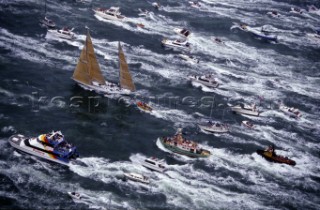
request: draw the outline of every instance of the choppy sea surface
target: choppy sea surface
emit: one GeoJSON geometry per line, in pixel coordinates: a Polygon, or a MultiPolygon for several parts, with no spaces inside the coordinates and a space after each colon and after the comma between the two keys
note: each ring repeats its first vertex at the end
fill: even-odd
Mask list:
{"type": "Polygon", "coordinates": [[[320,158],[319,154],[320,126],[320,39],[314,37],[314,30],[320,27],[320,12],[310,13],[305,10],[310,5],[320,6],[319,1],[223,0],[201,0],[201,9],[190,7],[188,1],[179,0],[159,1],[161,8],[155,11],[151,1],[141,0],[106,1],[97,0],[87,3],[68,0],[47,0],[46,15],[57,23],[58,27],[72,27],[77,35],[76,40],[68,41],[50,35],[38,24],[45,14],[45,2],[37,0],[0,0],[0,209],[320,209],[320,158]],[[103,75],[109,80],[118,82],[119,69],[117,45],[121,42],[138,92],[133,97],[150,103],[156,110],[151,114],[143,113],[121,98],[109,99],[78,87],[71,78],[86,37],[85,25],[89,27],[95,50],[103,75]],[[61,130],[68,141],[77,146],[81,155],[79,159],[83,164],[68,168],[15,152],[8,142],[8,136],[19,133],[33,137],[52,130],[61,130]],[[167,153],[156,140],[161,136],[172,136],[179,127],[184,128],[185,136],[198,142],[213,153],[208,159],[193,159],[167,153]],[[161,47],[161,40],[165,38],[174,39],[179,38],[172,30],[177,27],[185,27],[193,33],[190,37],[191,49],[188,53],[199,59],[199,64],[194,65],[178,58],[179,50],[169,50],[161,47]],[[245,23],[253,27],[266,26],[278,36],[278,43],[260,40],[246,32],[231,28],[236,23],[245,23]],[[296,166],[270,163],[254,152],[263,148],[274,143],[278,153],[296,161],[296,166]],[[231,132],[221,135],[209,135],[199,131],[196,124],[206,117],[228,124],[231,132]],[[94,15],[92,8],[118,6],[127,18],[126,22],[106,21],[94,15]],[[213,91],[191,84],[186,77],[191,74],[204,74],[213,73],[221,85],[213,91]],[[228,104],[236,104],[240,102],[256,103],[262,112],[260,117],[247,117],[233,114],[228,108],[228,104]],[[164,174],[149,171],[141,166],[140,162],[151,156],[162,158],[170,165],[164,174]],[[150,177],[151,183],[147,185],[122,180],[123,172],[136,172],[150,177]],[[280,102],[301,110],[301,119],[292,119],[277,109],[280,102]],[[76,191],[84,195],[84,200],[75,202],[67,195],[67,191],[76,191]],[[256,129],[248,129],[240,125],[242,120],[248,120],[256,125],[256,129]],[[139,8],[152,11],[148,18],[138,16],[139,8]],[[266,12],[276,10],[282,15],[278,18],[269,17],[266,12]],[[302,14],[289,13],[292,6],[304,9],[302,14]],[[214,36],[223,39],[224,45],[213,42],[214,36]],[[136,23],[143,23],[145,28],[137,28],[136,23]]]}

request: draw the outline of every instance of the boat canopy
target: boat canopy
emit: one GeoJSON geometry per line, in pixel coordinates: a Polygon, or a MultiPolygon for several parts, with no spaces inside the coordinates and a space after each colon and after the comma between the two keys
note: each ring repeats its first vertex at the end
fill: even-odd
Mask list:
{"type": "Polygon", "coordinates": [[[60,131],[56,131],[58,132],[52,132],[48,134],[44,134],[40,135],[38,139],[39,139],[39,141],[53,146],[54,147],[55,147],[60,144],[60,143],[64,141],[64,137],[60,131]]]}

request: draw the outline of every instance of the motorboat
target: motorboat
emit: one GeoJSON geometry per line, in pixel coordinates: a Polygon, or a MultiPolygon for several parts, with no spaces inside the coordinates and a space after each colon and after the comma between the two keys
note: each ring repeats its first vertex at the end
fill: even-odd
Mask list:
{"type": "Polygon", "coordinates": [[[56,27],[56,26],[55,22],[46,17],[43,18],[45,19],[40,20],[40,24],[45,27],[50,28],[52,29],[56,27]]]}
{"type": "Polygon", "coordinates": [[[264,30],[264,28],[263,27],[253,28],[245,24],[235,24],[237,25],[232,27],[232,28],[236,27],[243,31],[250,33],[257,37],[268,41],[272,41],[276,42],[277,40],[277,36],[273,34],[268,31],[264,30]]]}
{"type": "Polygon", "coordinates": [[[302,115],[298,109],[292,107],[288,107],[282,104],[279,107],[280,110],[289,116],[293,118],[298,118],[302,116],[302,115]]]}
{"type": "Polygon", "coordinates": [[[146,184],[149,184],[150,183],[149,178],[140,174],[134,173],[124,173],[124,177],[127,179],[134,181],[139,182],[146,184]]]}
{"type": "Polygon", "coordinates": [[[278,163],[282,163],[294,166],[296,165],[296,163],[295,161],[283,156],[277,155],[274,150],[274,148],[275,147],[271,146],[264,150],[257,150],[256,152],[267,160],[273,162],[278,163]]]}
{"type": "Polygon", "coordinates": [[[150,106],[146,103],[140,101],[139,100],[136,104],[139,110],[146,112],[151,113],[153,109],[152,108],[151,106],[150,106]]]}
{"type": "Polygon", "coordinates": [[[276,11],[271,11],[267,12],[267,14],[268,15],[275,18],[279,18],[281,15],[276,11]]]}
{"type": "Polygon", "coordinates": [[[223,42],[220,38],[214,37],[212,35],[211,39],[212,41],[218,44],[224,44],[224,40],[223,42]]]}
{"type": "Polygon", "coordinates": [[[233,112],[239,114],[255,116],[259,116],[260,113],[259,112],[256,108],[256,105],[255,104],[251,106],[246,104],[238,104],[240,105],[230,106],[230,107],[233,112]]]}
{"type": "Polygon", "coordinates": [[[229,128],[228,125],[217,122],[208,121],[207,123],[203,124],[198,124],[198,125],[201,130],[201,131],[205,132],[216,133],[225,133],[229,132],[229,128]]]}
{"type": "Polygon", "coordinates": [[[189,50],[190,48],[190,43],[186,40],[182,40],[176,39],[178,40],[171,40],[165,39],[163,40],[162,41],[162,45],[166,47],[181,49],[189,50]]]}
{"type": "Polygon", "coordinates": [[[185,28],[174,28],[174,30],[173,28],[174,32],[186,38],[188,38],[190,36],[191,32],[185,28]]]}
{"type": "Polygon", "coordinates": [[[116,20],[123,21],[125,20],[125,16],[121,15],[120,8],[118,7],[110,7],[109,9],[97,8],[92,10],[96,13],[95,14],[105,19],[112,20],[116,20]]]}
{"type": "Polygon", "coordinates": [[[303,13],[302,9],[294,7],[292,7],[290,11],[290,13],[302,15],[300,14],[304,14],[303,13]]]}
{"type": "Polygon", "coordinates": [[[162,158],[161,160],[157,158],[153,157],[151,157],[146,159],[142,162],[142,166],[143,166],[149,169],[162,173],[164,172],[166,168],[165,165],[166,165],[164,160],[162,158]]]}
{"type": "Polygon", "coordinates": [[[199,2],[197,1],[189,1],[190,6],[196,8],[200,8],[201,6],[199,2]]]}
{"type": "Polygon", "coordinates": [[[53,131],[46,134],[42,134],[37,137],[27,137],[21,134],[14,135],[9,138],[9,142],[12,147],[19,151],[24,153],[42,158],[51,161],[64,165],[69,166],[79,155],[77,151],[76,147],[70,144],[65,141],[64,137],[60,131],[53,131]]]}
{"type": "Polygon", "coordinates": [[[153,2],[152,5],[154,8],[158,10],[160,8],[160,4],[156,2],[153,2]]]}
{"type": "Polygon", "coordinates": [[[150,12],[147,10],[143,10],[139,8],[139,12],[138,16],[146,17],[150,15],[150,12]]]}
{"type": "Polygon", "coordinates": [[[76,192],[68,192],[68,194],[72,199],[81,200],[81,198],[82,198],[80,194],[76,192]]]}
{"type": "Polygon", "coordinates": [[[320,15],[320,9],[313,5],[309,6],[308,7],[308,12],[311,13],[320,15]]]}
{"type": "Polygon", "coordinates": [[[193,56],[188,55],[184,54],[179,54],[178,56],[184,60],[189,62],[190,63],[195,64],[199,63],[199,60],[193,56]]]}
{"type": "Polygon", "coordinates": [[[207,75],[199,76],[195,75],[192,75],[188,77],[191,81],[201,84],[209,88],[216,88],[220,85],[219,84],[215,79],[213,75],[209,74],[207,75]]]}
{"type": "Polygon", "coordinates": [[[139,23],[135,25],[139,28],[144,28],[146,26],[144,24],[140,23],[139,23]]]}
{"type": "Polygon", "coordinates": [[[75,33],[73,31],[74,28],[70,29],[66,27],[65,27],[61,29],[48,29],[48,31],[49,33],[54,35],[60,38],[66,39],[70,40],[75,39],[75,33]]]}
{"type": "Polygon", "coordinates": [[[188,140],[182,136],[181,129],[179,129],[179,131],[172,137],[160,137],[159,139],[162,145],[171,152],[187,156],[195,158],[199,158],[208,157],[211,155],[210,151],[206,150],[199,146],[196,142],[189,140],[188,140]]]}
{"type": "Polygon", "coordinates": [[[250,129],[254,128],[254,124],[250,123],[252,122],[246,121],[242,121],[241,124],[248,128],[252,128],[250,129]]]}

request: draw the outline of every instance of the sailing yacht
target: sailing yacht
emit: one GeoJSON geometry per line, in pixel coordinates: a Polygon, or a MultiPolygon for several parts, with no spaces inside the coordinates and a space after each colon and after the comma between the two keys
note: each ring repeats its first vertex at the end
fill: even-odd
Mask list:
{"type": "Polygon", "coordinates": [[[45,0],[45,15],[44,19],[40,20],[40,22],[41,26],[49,28],[55,28],[56,24],[54,23],[55,22],[46,17],[46,9],[47,11],[46,2],[45,0]]]}
{"type": "Polygon", "coordinates": [[[76,82],[83,88],[87,90],[94,91],[106,95],[128,95],[136,90],[130,73],[128,67],[125,56],[120,44],[118,45],[119,51],[120,75],[120,86],[116,84],[106,81],[100,69],[94,50],[93,45],[90,34],[88,29],[86,40],[77,65],[73,74],[72,79],[76,82]]]}

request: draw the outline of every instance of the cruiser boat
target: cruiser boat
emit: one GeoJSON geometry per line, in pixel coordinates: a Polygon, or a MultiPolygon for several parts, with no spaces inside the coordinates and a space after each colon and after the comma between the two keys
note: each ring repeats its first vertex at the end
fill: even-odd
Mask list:
{"type": "Polygon", "coordinates": [[[111,7],[108,9],[97,8],[92,10],[96,13],[95,14],[105,19],[112,20],[117,20],[121,21],[125,20],[125,16],[121,15],[120,8],[118,7],[111,7]]]}
{"type": "Polygon", "coordinates": [[[134,181],[139,182],[146,184],[147,184],[151,183],[149,182],[149,178],[148,178],[145,176],[135,173],[124,173],[124,177],[127,179],[134,181]]]}
{"type": "Polygon", "coordinates": [[[290,108],[284,105],[280,105],[279,108],[280,110],[289,116],[293,118],[297,118],[301,117],[301,114],[299,110],[295,108],[291,107],[290,108]]]}
{"type": "Polygon", "coordinates": [[[70,29],[66,27],[65,27],[61,29],[48,29],[48,32],[56,36],[64,39],[68,39],[71,40],[75,38],[75,33],[73,33],[73,29],[75,28],[70,29]]]}
{"type": "Polygon", "coordinates": [[[201,131],[205,132],[216,133],[224,133],[229,132],[229,128],[228,125],[219,123],[217,122],[208,121],[206,124],[198,124],[198,125],[201,130],[201,131]]]}
{"type": "Polygon", "coordinates": [[[139,100],[136,104],[139,110],[146,112],[151,113],[153,109],[152,108],[151,106],[150,106],[146,103],[140,101],[139,100]]]}
{"type": "Polygon", "coordinates": [[[182,28],[174,28],[174,30],[173,28],[174,32],[186,38],[188,38],[191,33],[190,31],[184,28],[180,29],[182,28]]]}
{"type": "Polygon", "coordinates": [[[210,151],[204,149],[200,147],[199,147],[197,143],[193,141],[185,139],[182,135],[180,128],[179,130],[175,136],[171,137],[163,137],[159,138],[162,145],[167,149],[174,153],[175,153],[195,158],[204,157],[208,157],[211,155],[210,151]]]}
{"type": "Polygon", "coordinates": [[[56,26],[56,25],[53,21],[46,17],[43,18],[45,19],[40,20],[40,24],[43,26],[44,26],[48,28],[55,28],[56,26]]]}
{"type": "Polygon", "coordinates": [[[37,137],[27,137],[20,134],[14,135],[9,138],[9,144],[17,150],[27,154],[36,156],[44,159],[68,166],[71,162],[75,160],[79,155],[77,151],[75,146],[73,146],[65,141],[64,137],[60,131],[55,131],[50,132],[52,133],[42,134],[37,137]]]}
{"type": "Polygon", "coordinates": [[[256,152],[267,160],[273,162],[278,163],[282,163],[294,166],[296,165],[296,162],[293,160],[289,159],[289,158],[278,155],[275,153],[274,148],[275,147],[271,146],[264,150],[257,150],[256,152]]]}
{"type": "Polygon", "coordinates": [[[190,43],[185,40],[171,40],[166,39],[162,40],[162,45],[166,47],[181,49],[189,50],[190,48],[190,43]]]}
{"type": "Polygon", "coordinates": [[[232,106],[230,107],[232,111],[239,114],[255,116],[259,116],[259,114],[260,114],[258,110],[257,110],[255,105],[249,106],[251,105],[242,104],[238,104],[240,105],[232,106]]]}
{"type": "Polygon", "coordinates": [[[152,157],[150,158],[145,159],[143,163],[142,162],[142,166],[143,166],[149,169],[162,173],[164,172],[166,168],[165,167],[165,163],[163,159],[160,160],[156,158],[152,157]]]}
{"type": "Polygon", "coordinates": [[[100,69],[94,50],[89,31],[88,31],[86,39],[85,45],[80,55],[79,61],[74,71],[72,78],[78,84],[83,88],[87,90],[94,91],[106,95],[106,96],[115,94],[118,95],[128,95],[135,91],[135,86],[132,79],[125,57],[124,53],[119,42],[118,46],[120,69],[120,86],[116,84],[106,81],[100,69]]]}
{"type": "Polygon", "coordinates": [[[190,76],[189,77],[190,80],[201,84],[209,88],[216,88],[220,85],[219,84],[215,79],[213,76],[214,75],[209,74],[209,75],[198,76],[194,75],[190,76]]]}
{"type": "Polygon", "coordinates": [[[190,63],[195,64],[199,63],[199,60],[193,56],[188,55],[184,54],[179,54],[178,56],[184,60],[188,61],[190,63]]]}
{"type": "Polygon", "coordinates": [[[242,121],[242,123],[241,124],[249,128],[254,128],[254,126],[251,122],[247,121],[242,121]]]}
{"type": "Polygon", "coordinates": [[[80,200],[82,198],[80,194],[76,192],[68,192],[68,195],[73,199],[80,200]]]}

